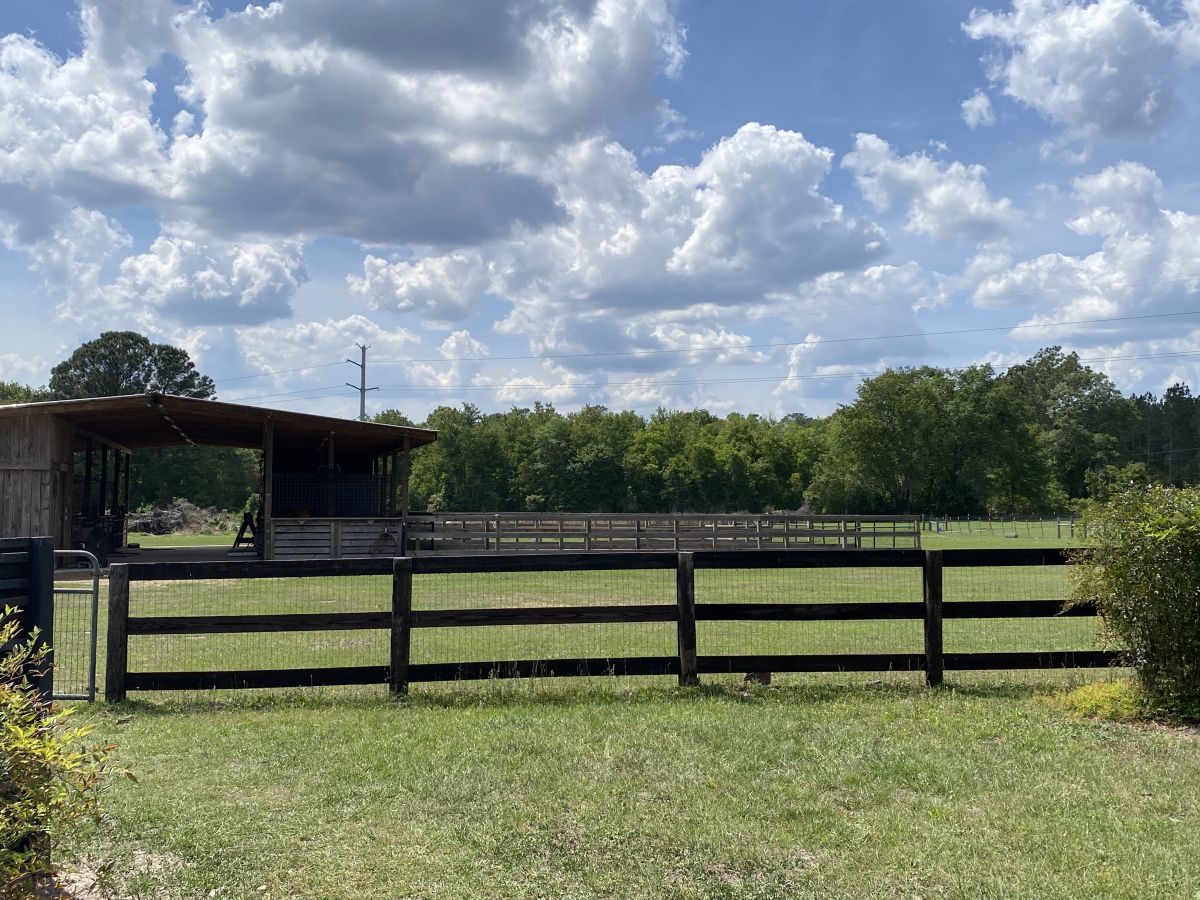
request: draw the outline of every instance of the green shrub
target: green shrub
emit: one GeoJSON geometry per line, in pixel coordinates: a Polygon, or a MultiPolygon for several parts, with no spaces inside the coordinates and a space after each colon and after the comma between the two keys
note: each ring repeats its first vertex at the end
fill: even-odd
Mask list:
{"type": "Polygon", "coordinates": [[[1185,718],[1200,718],[1200,489],[1152,486],[1127,489],[1092,507],[1088,517],[1093,546],[1077,552],[1073,572],[1073,602],[1094,601],[1110,636],[1126,650],[1147,698],[1157,706],[1185,718]]]}
{"type": "Polygon", "coordinates": [[[39,880],[51,875],[50,842],[74,836],[99,819],[98,794],[104,779],[116,771],[109,760],[113,745],[87,743],[90,726],[71,726],[70,712],[43,699],[34,689],[29,677],[48,666],[46,647],[38,647],[36,634],[22,640],[13,608],[5,608],[0,616],[0,647],[11,647],[0,658],[0,880],[0,898],[31,895],[39,880]]]}

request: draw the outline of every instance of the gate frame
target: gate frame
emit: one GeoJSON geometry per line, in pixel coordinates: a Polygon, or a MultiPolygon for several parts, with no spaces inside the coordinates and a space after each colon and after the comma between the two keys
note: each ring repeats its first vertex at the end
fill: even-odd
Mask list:
{"type": "MultiPolygon", "coordinates": [[[[92,588],[66,588],[52,587],[51,615],[53,615],[58,596],[91,596],[91,620],[86,694],[53,693],[55,700],[82,700],[94,703],[97,692],[97,664],[99,613],[99,590],[101,567],[98,558],[91,552],[84,550],[54,550],[54,556],[56,567],[59,560],[70,557],[80,557],[88,561],[92,577],[92,588]]],[[[56,666],[61,666],[60,662],[56,660],[56,666]]]]}

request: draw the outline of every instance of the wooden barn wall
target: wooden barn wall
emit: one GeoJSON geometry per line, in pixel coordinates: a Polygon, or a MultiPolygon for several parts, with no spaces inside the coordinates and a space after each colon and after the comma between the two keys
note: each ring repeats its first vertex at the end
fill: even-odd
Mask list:
{"type": "Polygon", "coordinates": [[[308,519],[286,519],[274,518],[271,524],[274,542],[273,558],[278,560],[297,559],[335,559],[365,557],[391,557],[403,554],[399,541],[403,521],[393,518],[351,519],[312,518],[308,519]]]}
{"type": "Polygon", "coordinates": [[[73,434],[69,425],[54,416],[30,414],[26,416],[6,417],[0,424],[0,538],[50,536],[60,549],[69,544],[73,470],[72,442],[73,434]]]}

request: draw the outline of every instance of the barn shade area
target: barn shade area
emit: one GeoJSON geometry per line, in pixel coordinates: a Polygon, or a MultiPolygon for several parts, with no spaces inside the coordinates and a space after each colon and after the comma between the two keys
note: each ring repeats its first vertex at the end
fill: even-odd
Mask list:
{"type": "Polygon", "coordinates": [[[50,535],[59,549],[84,546],[106,553],[124,548],[131,451],[144,448],[218,446],[261,450],[260,517],[253,523],[254,555],[268,559],[302,554],[319,559],[358,554],[356,545],[393,542],[408,514],[410,451],[436,440],[437,432],[154,393],[125,396],[0,406],[0,538],[50,535]],[[338,539],[344,532],[357,536],[344,555],[338,539]],[[298,530],[305,533],[301,548],[292,537],[298,530]],[[330,537],[325,543],[312,538],[322,532],[330,537]]]}

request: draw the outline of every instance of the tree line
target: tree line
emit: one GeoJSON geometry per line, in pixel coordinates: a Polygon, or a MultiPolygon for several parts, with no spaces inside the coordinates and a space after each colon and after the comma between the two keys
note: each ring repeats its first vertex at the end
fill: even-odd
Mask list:
{"type": "Polygon", "coordinates": [[[1067,511],[1075,500],[1106,495],[1116,484],[1153,481],[1180,485],[1200,482],[1200,401],[1181,383],[1162,395],[1123,396],[1109,378],[1058,347],[1049,347],[1001,374],[985,364],[956,371],[924,367],[894,369],[860,383],[855,399],[824,419],[795,414],[778,417],[660,409],[648,418],[591,405],[564,415],[546,403],[488,415],[471,405],[440,407],[418,424],[394,409],[380,414],[375,421],[437,428],[439,441],[414,455],[412,478],[414,508],[463,511],[539,511],[756,512],[807,508],[822,513],[1028,514],[1067,511]]]}
{"type": "MultiPolygon", "coordinates": [[[[438,429],[439,441],[414,453],[411,479],[413,509],[467,511],[754,512],[801,509],[830,513],[1025,514],[1067,511],[1075,501],[1105,496],[1116,486],[1133,482],[1200,484],[1200,402],[1184,383],[1172,386],[1161,395],[1123,396],[1109,378],[1058,347],[1049,347],[1001,373],[986,365],[957,370],[917,367],[891,370],[860,383],[854,400],[823,419],[796,413],[779,417],[660,409],[650,416],[592,405],[564,415],[548,403],[485,414],[472,404],[438,408],[418,423],[397,410],[381,412],[374,421],[438,429]]],[[[109,332],[84,345],[55,368],[46,389],[0,381],[0,403],[161,391],[199,397],[214,397],[215,384],[197,371],[185,352],[129,332],[109,332]]],[[[178,496],[204,506],[237,509],[247,504],[260,465],[255,451],[218,448],[176,448],[135,452],[130,505],[164,505],[178,496]]]]}

